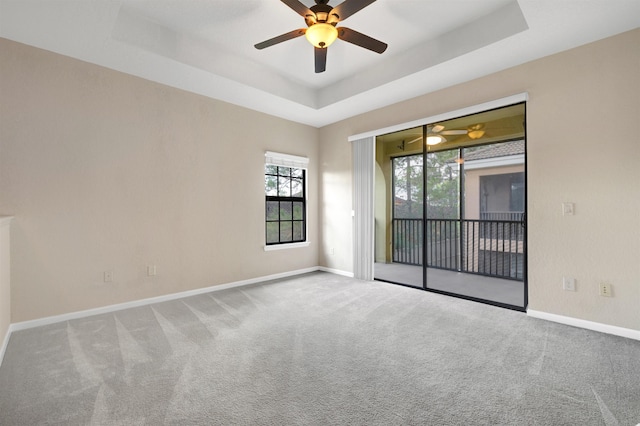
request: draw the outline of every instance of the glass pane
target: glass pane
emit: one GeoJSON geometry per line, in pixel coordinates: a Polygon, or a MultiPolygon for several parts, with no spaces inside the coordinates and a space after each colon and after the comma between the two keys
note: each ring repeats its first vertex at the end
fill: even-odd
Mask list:
{"type": "Polygon", "coordinates": [[[293,239],[296,241],[302,241],[303,239],[303,222],[294,222],[293,225],[293,239]]]}
{"type": "Polygon", "coordinates": [[[422,263],[423,255],[423,196],[424,192],[423,175],[423,145],[422,141],[423,127],[421,126],[400,132],[396,135],[387,135],[376,139],[376,160],[381,169],[376,168],[375,239],[375,277],[381,279],[416,287],[423,287],[423,277],[422,263]],[[393,271],[397,268],[401,271],[398,275],[393,271]]]}
{"type": "Polygon", "coordinates": [[[427,176],[427,217],[430,219],[457,219],[459,216],[459,164],[455,161],[458,157],[458,150],[452,150],[430,153],[427,156],[426,172],[427,176]]]}
{"type": "Polygon", "coordinates": [[[268,201],[266,207],[266,220],[269,221],[275,221],[279,220],[279,211],[278,207],[279,203],[276,201],[268,201]]]}
{"type": "Polygon", "coordinates": [[[302,197],[303,195],[303,187],[302,180],[300,179],[292,179],[291,182],[291,196],[298,197],[302,197]]]}
{"type": "Polygon", "coordinates": [[[520,140],[481,146],[480,147],[464,149],[465,182],[465,219],[475,219],[497,221],[503,220],[514,221],[519,221],[525,209],[524,155],[525,151],[524,141],[520,140]],[[504,168],[492,167],[486,162],[498,158],[507,163],[512,173],[503,173],[504,168]]]}
{"type": "Polygon", "coordinates": [[[303,220],[304,218],[304,214],[303,203],[301,202],[294,202],[293,205],[293,219],[296,220],[303,220]]]}
{"type": "Polygon", "coordinates": [[[279,179],[275,176],[266,175],[265,178],[265,194],[271,196],[277,196],[278,189],[277,186],[277,179],[279,179]]]}
{"type": "Polygon", "coordinates": [[[523,103],[501,108],[431,124],[427,128],[429,136],[440,139],[440,143],[427,145],[427,151],[432,152],[461,147],[470,147],[485,143],[519,139],[524,139],[525,133],[524,125],[525,117],[525,105],[523,103]]]}
{"type": "Polygon", "coordinates": [[[292,202],[280,202],[280,220],[291,220],[292,218],[293,211],[292,202]]]}
{"type": "Polygon", "coordinates": [[[300,177],[300,179],[303,175],[303,171],[302,169],[294,168],[292,170],[291,168],[291,173],[292,177],[300,177]]]}
{"type": "Polygon", "coordinates": [[[422,154],[396,158],[393,159],[394,181],[395,186],[394,189],[395,196],[394,205],[394,218],[401,219],[421,219],[423,214],[423,163],[422,154]]]}
{"type": "Polygon", "coordinates": [[[512,177],[511,186],[511,193],[510,210],[524,212],[525,206],[524,198],[525,192],[524,173],[517,173],[512,177]]]}
{"type": "Polygon", "coordinates": [[[279,166],[271,165],[266,165],[265,168],[265,174],[270,174],[277,175],[278,167],[279,166]]]}
{"type": "Polygon", "coordinates": [[[284,177],[279,177],[278,180],[278,195],[281,196],[290,196],[291,194],[291,182],[290,178],[284,177]]]}
{"type": "Polygon", "coordinates": [[[268,222],[266,225],[266,242],[269,243],[278,243],[279,241],[279,222],[268,222]]]}
{"type": "Polygon", "coordinates": [[[291,169],[287,167],[278,167],[278,172],[280,176],[290,176],[291,172],[291,169]]]}
{"type": "Polygon", "coordinates": [[[280,242],[291,242],[292,240],[292,222],[280,222],[280,242]]]}

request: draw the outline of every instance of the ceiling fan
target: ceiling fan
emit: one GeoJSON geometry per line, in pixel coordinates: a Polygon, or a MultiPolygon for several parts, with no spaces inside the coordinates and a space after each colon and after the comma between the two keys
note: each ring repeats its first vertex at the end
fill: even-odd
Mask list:
{"type": "Polygon", "coordinates": [[[336,25],[377,0],[346,0],[334,8],[328,4],[328,0],[315,0],[316,5],[309,8],[297,0],[280,0],[303,17],[308,28],[297,29],[254,45],[258,49],[263,49],[285,41],[305,35],[308,41],[314,46],[315,64],[315,72],[320,73],[326,70],[327,49],[337,38],[380,54],[386,50],[387,44],[346,27],[336,28],[336,25]]]}
{"type": "MultiPolygon", "coordinates": [[[[475,140],[480,138],[485,135],[484,124],[480,123],[469,126],[467,129],[457,129],[445,130],[444,126],[440,124],[432,125],[427,126],[427,145],[435,145],[448,141],[444,136],[449,135],[466,135],[470,138],[475,140]]],[[[412,143],[423,140],[421,136],[407,143],[412,143]]]]}

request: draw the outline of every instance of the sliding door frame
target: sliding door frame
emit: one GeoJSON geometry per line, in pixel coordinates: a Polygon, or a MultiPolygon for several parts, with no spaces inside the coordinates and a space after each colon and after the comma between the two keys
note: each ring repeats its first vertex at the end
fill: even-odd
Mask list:
{"type": "MultiPolygon", "coordinates": [[[[362,279],[373,280],[374,245],[367,230],[372,227],[374,188],[370,184],[354,188],[353,196],[355,217],[353,247],[354,259],[354,274],[362,279]],[[367,212],[368,208],[362,209],[357,207],[371,205],[371,217],[367,212]],[[355,270],[357,260],[358,271],[355,270]]],[[[354,142],[354,149],[357,144],[370,143],[375,152],[375,137],[421,126],[423,130],[423,141],[425,140],[426,124],[462,117],[521,103],[525,104],[525,157],[526,159],[526,125],[528,93],[522,93],[421,119],[350,136],[347,141],[354,142]]],[[[423,290],[439,293],[501,307],[525,312],[528,305],[528,248],[526,248],[523,262],[524,274],[524,306],[520,307],[447,292],[426,287],[426,274],[423,270],[423,290]]],[[[368,182],[373,182],[375,157],[367,152],[366,157],[370,157],[372,163],[370,167],[363,167],[362,158],[354,158],[354,178],[368,182]],[[363,170],[372,176],[361,176],[363,170]]],[[[528,225],[524,231],[524,243],[526,247],[528,243],[528,225]]],[[[527,209],[528,189],[525,193],[525,213],[527,209]]],[[[527,161],[525,160],[525,182],[528,182],[527,177],[527,161]]],[[[423,209],[423,216],[426,220],[426,205],[423,209]]],[[[426,271],[426,259],[423,259],[423,266],[426,271]]],[[[423,171],[423,179],[426,180],[426,173],[423,171]]],[[[427,155],[423,145],[423,156],[427,155]]],[[[423,250],[423,258],[427,251],[423,250]]],[[[426,226],[423,231],[426,234],[426,226]]]]}

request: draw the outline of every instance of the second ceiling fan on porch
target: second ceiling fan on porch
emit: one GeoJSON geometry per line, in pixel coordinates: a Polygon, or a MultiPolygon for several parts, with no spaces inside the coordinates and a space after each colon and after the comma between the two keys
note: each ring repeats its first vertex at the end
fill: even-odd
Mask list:
{"type": "MultiPolygon", "coordinates": [[[[484,124],[480,123],[468,127],[467,129],[457,129],[445,130],[445,126],[439,124],[427,126],[427,145],[435,145],[448,141],[444,136],[451,135],[466,135],[473,139],[480,139],[485,133],[484,128],[484,124]]],[[[422,140],[422,136],[408,142],[410,144],[422,140]]]]}
{"type": "Polygon", "coordinates": [[[315,0],[316,5],[309,8],[298,0],[280,0],[304,18],[307,28],[297,29],[254,45],[258,49],[263,49],[285,41],[305,35],[308,41],[314,46],[315,72],[320,73],[326,71],[327,49],[337,38],[380,54],[386,50],[387,44],[361,33],[346,27],[335,27],[341,22],[377,0],[346,0],[334,8],[328,4],[329,0],[315,0]]]}

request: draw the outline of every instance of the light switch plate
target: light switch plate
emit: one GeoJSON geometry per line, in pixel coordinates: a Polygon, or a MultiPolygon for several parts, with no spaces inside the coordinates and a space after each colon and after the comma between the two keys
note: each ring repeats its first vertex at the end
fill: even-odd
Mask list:
{"type": "Polygon", "coordinates": [[[562,212],[563,216],[567,216],[574,215],[574,203],[568,202],[563,202],[562,205],[562,212]]]}
{"type": "Polygon", "coordinates": [[[157,273],[156,265],[148,265],[147,268],[147,276],[155,276],[157,273]]]}
{"type": "Polygon", "coordinates": [[[575,279],[571,277],[563,277],[563,289],[566,291],[576,291],[576,286],[575,279]]]}

